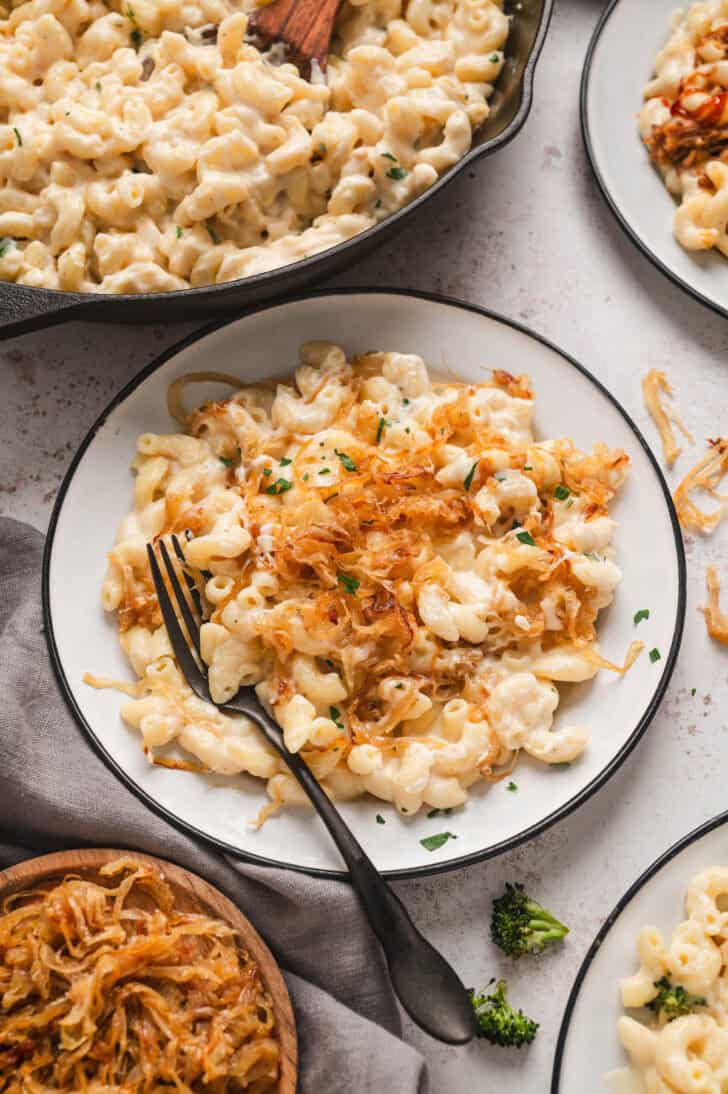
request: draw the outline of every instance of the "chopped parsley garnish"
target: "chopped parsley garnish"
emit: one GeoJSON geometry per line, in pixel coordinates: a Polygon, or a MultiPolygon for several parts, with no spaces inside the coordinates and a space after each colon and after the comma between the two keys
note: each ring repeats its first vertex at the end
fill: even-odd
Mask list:
{"type": "Polygon", "coordinates": [[[408,398],[404,398],[403,401],[403,406],[407,406],[410,405],[410,401],[408,398]]]}
{"type": "Polygon", "coordinates": [[[535,541],[528,531],[523,531],[516,534],[518,535],[515,537],[523,544],[531,546],[536,546],[535,541]]]}
{"type": "Polygon", "coordinates": [[[345,728],[343,723],[341,720],[341,712],[339,708],[333,705],[329,709],[330,718],[338,728],[343,729],[345,728]]]}
{"type": "Polygon", "coordinates": [[[396,690],[401,690],[404,688],[404,684],[402,682],[398,682],[395,686],[396,690]]]}
{"type": "Polygon", "coordinates": [[[309,473],[307,472],[302,476],[303,480],[304,481],[308,481],[310,477],[309,473]]]}
{"type": "Polygon", "coordinates": [[[96,92],[101,93],[102,91],[102,86],[100,82],[101,81],[96,81],[95,86],[96,92]]]}
{"type": "Polygon", "coordinates": [[[386,171],[386,176],[394,180],[402,180],[408,173],[406,169],[400,166],[395,166],[386,171]]]}
{"type": "Polygon", "coordinates": [[[568,762],[563,762],[555,763],[548,766],[553,769],[563,769],[570,768],[571,763],[567,761],[568,762]]]}
{"type": "Polygon", "coordinates": [[[272,469],[268,468],[264,468],[262,472],[262,474],[266,477],[270,477],[272,473],[272,469]]]}
{"type": "Polygon", "coordinates": [[[17,127],[13,127],[17,142],[18,146],[21,147],[23,146],[23,141],[21,133],[17,127]]]}
{"type": "Polygon", "coordinates": [[[479,461],[475,461],[471,467],[468,473],[463,482],[463,486],[466,492],[470,489],[479,461]]]}
{"type": "Polygon", "coordinates": [[[346,574],[341,571],[337,571],[337,579],[341,585],[345,593],[355,596],[360,585],[360,581],[354,577],[346,574]]]}
{"type": "Polygon", "coordinates": [[[357,468],[356,465],[348,454],[335,448],[334,453],[339,459],[345,469],[350,472],[356,472],[357,468]]]}
{"type": "Polygon", "coordinates": [[[427,812],[427,819],[431,819],[437,816],[440,812],[439,808],[434,808],[427,812]]]}
{"type": "Polygon", "coordinates": [[[530,465],[524,465],[523,471],[529,471],[533,470],[533,467],[530,465]]]}
{"type": "Polygon", "coordinates": [[[649,658],[652,663],[658,662],[661,658],[660,651],[655,647],[649,651],[649,658]]]}
{"type": "Polygon", "coordinates": [[[696,694],[696,689],[694,686],[691,690],[691,695],[693,698],[696,694]]]}
{"type": "Polygon", "coordinates": [[[136,23],[136,17],[133,9],[130,3],[127,6],[127,15],[131,22],[136,23]]]}
{"type": "Polygon", "coordinates": [[[320,469],[318,472],[319,475],[324,475],[329,474],[331,473],[329,468],[323,468],[325,469],[320,469]]]}
{"type": "Polygon", "coordinates": [[[636,625],[643,620],[649,619],[650,615],[650,611],[647,609],[641,609],[635,613],[633,621],[635,626],[636,625]]]}
{"type": "Polygon", "coordinates": [[[506,480],[508,477],[508,473],[505,471],[495,472],[494,477],[496,480],[501,482],[506,480]]]}
{"type": "Polygon", "coordinates": [[[385,428],[389,427],[392,424],[389,420],[382,416],[379,420],[376,436],[376,443],[379,444],[385,428]]]}
{"type": "Polygon", "coordinates": [[[572,507],[574,503],[574,499],[570,498],[566,503],[566,507],[567,509],[572,507]]]}
{"type": "Polygon", "coordinates": [[[235,462],[234,458],[219,457],[221,463],[228,467],[233,466],[235,462]]]}
{"type": "Polygon", "coordinates": [[[571,492],[568,488],[563,485],[559,484],[554,491],[554,496],[559,500],[565,501],[569,497],[571,492]]]}
{"type": "Polygon", "coordinates": [[[208,222],[206,226],[207,231],[210,237],[215,244],[219,244],[221,242],[220,237],[216,230],[214,226],[208,222]]]}
{"type": "Polygon", "coordinates": [[[176,226],[176,235],[177,239],[178,239],[182,238],[183,234],[183,230],[180,226],[176,226]]]}
{"type": "Polygon", "coordinates": [[[397,162],[396,157],[392,154],[388,152],[384,152],[386,153],[381,153],[382,157],[390,160],[395,163],[397,162]]]}
{"type": "Polygon", "coordinates": [[[597,554],[598,553],[592,552],[586,552],[585,557],[597,562],[603,561],[602,557],[597,554]]]}
{"type": "Polygon", "coordinates": [[[490,57],[490,61],[493,63],[497,63],[500,59],[500,55],[497,53],[493,53],[490,57]]]}
{"type": "Polygon", "coordinates": [[[374,208],[377,209],[381,208],[382,203],[380,198],[375,203],[374,208]]]}
{"type": "Polygon", "coordinates": [[[511,781],[507,784],[506,789],[511,792],[516,792],[518,789],[516,782],[511,781]]]}
{"type": "Polygon", "coordinates": [[[284,457],[280,459],[279,464],[281,466],[287,466],[291,464],[293,460],[287,457],[284,457]]]}
{"type": "Polygon", "coordinates": [[[380,814],[376,814],[376,823],[382,825],[386,823],[384,817],[380,814]]]}
{"type": "Polygon", "coordinates": [[[14,240],[10,238],[6,237],[0,237],[0,258],[4,257],[8,250],[10,250],[14,245],[14,240]]]}
{"type": "Polygon", "coordinates": [[[448,831],[429,836],[420,840],[421,845],[427,850],[431,852],[440,848],[450,839],[457,839],[456,835],[448,831]]]}
{"type": "Polygon", "coordinates": [[[271,495],[280,495],[291,489],[293,485],[292,481],[281,478],[279,478],[276,482],[267,487],[265,493],[271,495]]]}

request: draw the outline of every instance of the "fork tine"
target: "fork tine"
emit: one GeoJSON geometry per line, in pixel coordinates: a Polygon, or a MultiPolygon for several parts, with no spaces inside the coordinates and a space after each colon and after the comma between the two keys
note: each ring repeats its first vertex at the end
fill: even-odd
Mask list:
{"type": "Polygon", "coordinates": [[[182,567],[182,572],[186,585],[188,589],[199,619],[202,620],[204,614],[199,592],[195,581],[186,569],[186,561],[182,547],[176,534],[172,534],[171,539],[177,558],[181,561],[182,567]]]}
{"type": "Polygon", "coordinates": [[[147,544],[147,553],[154,584],[170,643],[180,668],[186,680],[198,697],[208,702],[211,700],[206,678],[199,668],[184,636],[165,585],[161,571],[151,544],[147,544]]]}
{"type": "Polygon", "coordinates": [[[201,649],[199,635],[200,621],[195,618],[178,578],[177,573],[163,540],[159,540],[158,544],[172,589],[177,601],[177,605],[187,627],[188,633],[198,655],[201,659],[201,649]]]}

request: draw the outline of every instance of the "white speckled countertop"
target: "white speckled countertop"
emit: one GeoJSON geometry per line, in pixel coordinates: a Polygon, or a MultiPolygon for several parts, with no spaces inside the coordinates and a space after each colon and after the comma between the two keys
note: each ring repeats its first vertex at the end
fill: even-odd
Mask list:
{"type": "MultiPolygon", "coordinates": [[[[641,402],[640,378],[651,365],[665,368],[679,392],[683,414],[698,439],[725,432],[728,322],[691,300],[656,271],[624,237],[596,191],[583,151],[578,122],[578,84],[587,42],[603,4],[590,0],[559,0],[537,75],[535,105],[524,131],[505,151],[466,172],[397,238],[335,284],[408,286],[458,295],[526,323],[578,358],[609,387],[657,447],[657,436],[641,402]]],[[[667,697],[643,741],[609,784],[568,819],[509,855],[447,875],[397,885],[420,926],[474,986],[507,972],[514,1000],[542,1023],[533,1047],[517,1054],[478,1043],[463,1049],[445,1048],[408,1026],[407,1034],[429,1060],[432,1094],[496,1094],[508,1086],[522,1094],[542,1094],[548,1089],[555,1041],[565,1001],[580,962],[599,925],[629,884],[674,840],[728,806],[724,765],[728,759],[728,650],[710,641],[697,605],[702,602],[705,564],[712,560],[728,578],[728,524],[706,540],[688,542],[688,608],[682,651],[667,697]],[[520,880],[573,927],[563,950],[513,968],[499,959],[487,936],[490,901],[507,879],[520,880]]],[[[73,452],[95,417],[120,386],[164,348],[189,332],[189,325],[134,328],[73,324],[0,344],[0,511],[45,528],[56,492],[73,452]]]]}

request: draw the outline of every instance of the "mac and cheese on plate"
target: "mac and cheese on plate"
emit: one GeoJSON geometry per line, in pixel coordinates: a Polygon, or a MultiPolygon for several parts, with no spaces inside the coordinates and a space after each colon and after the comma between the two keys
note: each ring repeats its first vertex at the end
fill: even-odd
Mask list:
{"type": "Polygon", "coordinates": [[[647,1022],[623,1015],[618,1021],[618,1035],[630,1059],[630,1068],[611,1075],[612,1089],[637,1094],[723,1094],[728,1085],[728,867],[712,865],[693,878],[687,889],[686,904],[687,918],[676,927],[669,942],[655,926],[645,926],[638,935],[637,948],[640,965],[638,972],[621,982],[622,1002],[625,1008],[655,1007],[660,987],[670,986],[673,991],[669,1013],[660,1011],[647,1022]]]}
{"type": "Polygon", "coordinates": [[[672,36],[655,61],[655,75],[644,91],[645,102],[639,117],[640,133],[669,190],[679,201],[673,222],[674,236],[688,250],[708,250],[715,248],[728,257],[728,112],[728,0],[700,0],[684,12],[679,10],[673,18],[672,36]]]}
{"type": "Polygon", "coordinates": [[[115,293],[159,292],[214,284],[257,274],[318,253],[370,227],[420,194],[470,149],[473,132],[489,114],[488,100],[503,63],[509,22],[498,0],[342,0],[326,72],[307,82],[292,64],[279,64],[245,40],[251,0],[14,0],[0,5],[0,279],[53,289],[115,293]]]}
{"type": "Polygon", "coordinates": [[[400,352],[372,352],[348,361],[341,348],[326,342],[305,343],[293,381],[239,388],[229,398],[186,412],[183,398],[201,373],[174,382],[169,402],[185,433],[141,435],[137,446],[133,511],[122,522],[103,586],[103,607],[118,616],[122,645],[138,678],[121,716],[140,732],[149,759],[161,758],[173,743],[212,771],[265,778],[273,804],[307,801],[279,757],[245,717],[226,714],[194,697],[173,659],[148,568],[146,543],[174,532],[185,538],[186,564],[208,605],[200,641],[214,701],[222,704],[251,684],[282,727],[287,748],[300,751],[333,797],[346,800],[366,793],[393,803],[401,813],[463,805],[473,784],[507,775],[521,751],[546,764],[573,762],[588,744],[583,728],[554,722],[559,682],[585,681],[610,664],[599,655],[594,626],[621,577],[610,544],[615,526],[608,507],[627,474],[628,456],[599,443],[587,454],[565,439],[535,441],[532,430],[534,399],[529,379],[496,370],[484,384],[432,381],[421,358],[400,352]]]}

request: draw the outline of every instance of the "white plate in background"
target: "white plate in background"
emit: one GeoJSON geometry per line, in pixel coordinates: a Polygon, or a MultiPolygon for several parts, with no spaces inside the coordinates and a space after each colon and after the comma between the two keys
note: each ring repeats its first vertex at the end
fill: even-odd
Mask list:
{"type": "Polygon", "coordinates": [[[581,88],[581,117],[583,134],[589,160],[604,197],[623,228],[642,251],[666,275],[695,298],[728,316],[728,260],[717,251],[691,252],[684,249],[673,236],[672,223],[677,205],[651,162],[639,134],[637,116],[643,104],[643,89],[654,74],[654,60],[671,35],[671,18],[677,8],[689,6],[690,0],[613,0],[602,16],[590,43],[584,67],[581,88]]]}
{"type": "MultiPolygon", "coordinates": [[[[303,809],[288,809],[254,832],[247,825],[267,799],[264,782],[247,776],[207,776],[150,766],[142,751],[140,734],[123,723],[118,713],[125,697],[112,690],[95,690],[81,682],[85,672],[130,681],[134,676],[119,646],[115,617],[104,614],[99,597],[107,559],[119,522],[132,506],[133,480],[129,468],[139,433],[174,431],[179,427],[167,415],[166,394],[171,381],[188,372],[214,369],[240,376],[243,383],[292,372],[300,343],[314,338],[339,342],[349,354],[388,348],[421,355],[433,370],[446,368],[466,379],[481,383],[492,366],[532,376],[536,394],[535,430],[538,438],[568,436],[586,449],[599,440],[628,451],[633,471],[612,510],[619,524],[614,541],[624,576],[612,606],[599,617],[599,641],[604,656],[620,663],[635,636],[661,651],[661,660],[651,664],[646,650],[624,679],[602,671],[594,681],[568,688],[556,716],[585,727],[592,739],[584,755],[567,769],[553,769],[523,758],[517,768],[518,794],[508,793],[503,784],[473,786],[468,803],[447,818],[400,817],[393,807],[372,797],[341,805],[342,813],[379,868],[397,876],[424,874],[485,858],[542,831],[587,798],[619,767],[648,725],[668,684],[679,645],[684,618],[685,568],[681,537],[667,488],[652,454],[628,416],[598,382],[568,357],[525,329],[467,304],[410,292],[346,290],[291,299],[189,338],[152,363],[115,398],[84,441],[65,478],[51,520],[44,563],[44,611],[51,654],[61,684],[74,713],[112,768],[140,797],[174,822],[230,850],[270,864],[334,875],[342,872],[339,856],[315,814],[303,809]],[[445,827],[459,837],[431,853],[421,846],[420,839],[445,827]],[[640,608],[650,608],[650,619],[635,630],[632,617],[640,608]],[[386,825],[376,824],[377,812],[386,816],[386,825]]],[[[198,399],[229,396],[229,387],[200,385],[198,399]]]]}
{"type": "Polygon", "coordinates": [[[570,996],[558,1040],[550,1094],[607,1094],[610,1088],[602,1079],[605,1074],[626,1066],[629,1061],[619,1041],[616,1028],[617,1020],[625,1012],[620,1003],[619,980],[638,970],[636,943],[638,932],[644,925],[655,925],[668,938],[685,916],[685,898],[688,885],[694,876],[711,865],[728,865],[728,813],[724,813],[692,832],[670,848],[631,887],[607,919],[592,945],[580,969],[570,996]]]}

